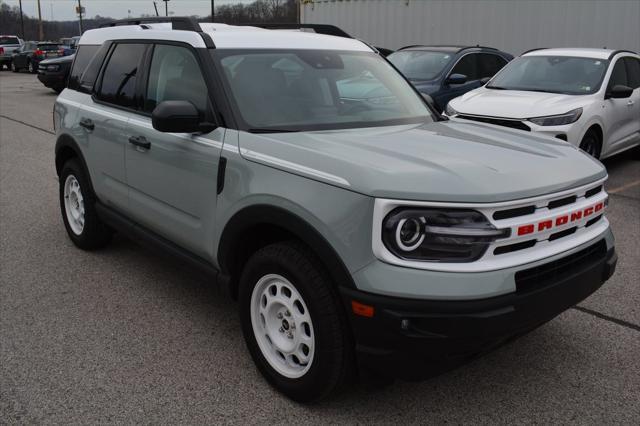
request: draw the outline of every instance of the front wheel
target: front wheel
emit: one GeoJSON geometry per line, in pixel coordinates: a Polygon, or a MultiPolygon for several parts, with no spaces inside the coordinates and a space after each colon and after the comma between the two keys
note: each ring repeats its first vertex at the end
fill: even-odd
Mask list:
{"type": "Polygon", "coordinates": [[[292,242],[271,244],[256,252],[246,264],[240,282],[239,296],[242,328],[247,347],[256,365],[268,382],[278,390],[296,401],[307,402],[319,399],[331,393],[344,383],[351,365],[352,351],[344,314],[330,279],[315,256],[302,245],[292,242]]]}
{"type": "Polygon", "coordinates": [[[33,74],[37,72],[36,68],[34,66],[32,61],[29,61],[28,64],[27,69],[28,67],[28,72],[33,74]]]}
{"type": "Polygon", "coordinates": [[[86,250],[101,248],[110,242],[112,235],[112,231],[100,219],[97,214],[87,178],[77,159],[71,159],[65,163],[59,177],[59,191],[60,205],[63,221],[68,234],[73,243],[80,248],[86,250]]]}
{"type": "Polygon", "coordinates": [[[599,160],[601,151],[602,145],[600,138],[597,132],[593,129],[589,129],[583,138],[580,144],[580,148],[588,154],[599,160]]]}

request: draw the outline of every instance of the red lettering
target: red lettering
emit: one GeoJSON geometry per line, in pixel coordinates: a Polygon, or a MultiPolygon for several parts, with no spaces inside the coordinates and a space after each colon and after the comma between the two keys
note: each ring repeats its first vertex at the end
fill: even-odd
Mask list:
{"type": "Polygon", "coordinates": [[[538,230],[539,232],[544,230],[547,229],[551,229],[553,225],[553,224],[552,220],[545,220],[547,221],[540,222],[538,225],[538,230]]]}
{"type": "Polygon", "coordinates": [[[593,207],[589,207],[584,210],[584,216],[586,217],[591,215],[592,214],[593,214],[594,209],[593,207]]]}
{"type": "Polygon", "coordinates": [[[567,215],[564,216],[563,216],[556,218],[555,222],[555,226],[561,226],[569,222],[569,216],[567,215]]]}
{"type": "Polygon", "coordinates": [[[595,212],[601,211],[604,206],[604,204],[605,203],[601,202],[596,205],[594,211],[595,209],[595,212]]]}
{"type": "Polygon", "coordinates": [[[533,224],[528,224],[530,225],[524,225],[519,227],[518,230],[517,234],[520,236],[522,235],[526,235],[534,232],[535,228],[533,224]]]}
{"type": "Polygon", "coordinates": [[[579,211],[571,213],[571,219],[570,219],[572,222],[578,220],[580,220],[582,217],[582,211],[579,211]]]}

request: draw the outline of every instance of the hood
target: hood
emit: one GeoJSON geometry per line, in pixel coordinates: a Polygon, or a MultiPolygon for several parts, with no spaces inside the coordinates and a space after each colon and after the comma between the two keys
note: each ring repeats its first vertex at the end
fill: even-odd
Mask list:
{"type": "Polygon", "coordinates": [[[65,56],[54,58],[48,59],[40,61],[39,64],[46,65],[69,63],[73,62],[74,56],[76,55],[67,55],[69,56],[65,56]]]}
{"type": "Polygon", "coordinates": [[[329,131],[265,134],[239,133],[241,153],[245,159],[267,165],[374,197],[430,201],[479,202],[507,201],[551,193],[589,183],[607,175],[604,166],[566,142],[509,129],[494,129],[480,124],[448,121],[426,124],[329,131]]]}
{"type": "Polygon", "coordinates": [[[463,114],[523,119],[551,115],[563,114],[577,108],[586,106],[590,98],[583,95],[572,95],[524,91],[488,89],[481,87],[451,101],[450,105],[457,111],[463,114]]]}

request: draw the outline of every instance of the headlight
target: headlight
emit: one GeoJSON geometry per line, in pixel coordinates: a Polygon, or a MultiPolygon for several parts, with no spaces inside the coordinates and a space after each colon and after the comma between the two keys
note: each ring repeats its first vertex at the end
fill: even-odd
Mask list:
{"type": "Polygon", "coordinates": [[[450,101],[446,106],[445,109],[445,114],[450,117],[457,115],[458,113],[451,105],[450,101]]]}
{"type": "Polygon", "coordinates": [[[47,65],[46,69],[49,71],[58,71],[60,67],[58,66],[60,65],[47,65]]]}
{"type": "Polygon", "coordinates": [[[578,120],[583,112],[582,108],[578,108],[563,114],[559,115],[547,116],[543,117],[529,118],[528,121],[541,126],[557,126],[569,124],[574,122],[578,120]]]}
{"type": "Polygon", "coordinates": [[[387,249],[395,255],[403,259],[436,262],[471,262],[478,259],[484,254],[490,243],[500,238],[508,237],[511,229],[496,229],[483,214],[473,210],[450,210],[430,208],[397,208],[389,213],[384,219],[382,236],[383,242],[387,249]]]}

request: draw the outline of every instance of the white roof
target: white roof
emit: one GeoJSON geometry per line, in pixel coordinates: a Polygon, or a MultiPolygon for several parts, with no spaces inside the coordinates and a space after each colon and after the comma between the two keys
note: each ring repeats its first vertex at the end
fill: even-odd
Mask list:
{"type": "MultiPolygon", "coordinates": [[[[210,35],[216,47],[222,49],[226,48],[285,49],[317,49],[322,50],[371,51],[369,47],[359,40],[294,30],[270,30],[254,27],[207,23],[200,23],[202,30],[210,35]]],[[[187,43],[197,48],[202,48],[206,47],[202,38],[197,32],[190,31],[172,30],[170,23],[153,23],[155,24],[127,25],[88,30],[84,33],[79,43],[80,45],[87,44],[93,45],[100,44],[107,40],[130,39],[144,39],[178,41],[187,43]]]]}
{"type": "Polygon", "coordinates": [[[598,59],[608,59],[609,57],[615,50],[611,49],[597,48],[550,48],[546,49],[541,49],[526,53],[522,56],[560,56],[583,57],[598,59]]]}

